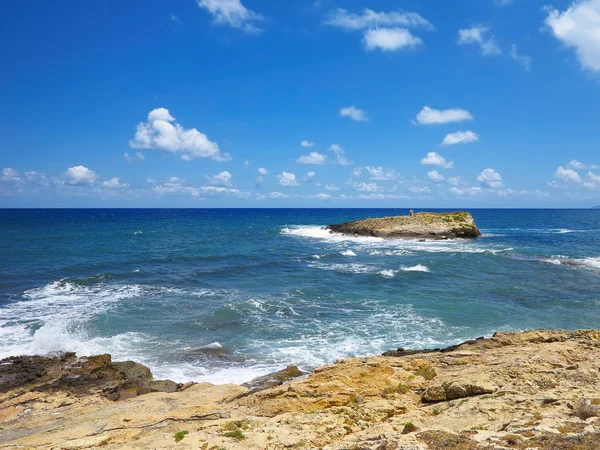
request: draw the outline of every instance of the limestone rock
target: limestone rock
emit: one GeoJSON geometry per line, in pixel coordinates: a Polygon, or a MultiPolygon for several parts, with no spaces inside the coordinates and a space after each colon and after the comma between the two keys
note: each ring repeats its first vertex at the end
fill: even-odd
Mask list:
{"type": "Polygon", "coordinates": [[[387,238],[411,238],[434,239],[473,238],[482,235],[475,223],[471,214],[467,212],[437,213],[422,212],[409,216],[401,216],[378,218],[369,218],[357,221],[330,225],[326,227],[331,231],[350,235],[369,236],[387,238]]]}

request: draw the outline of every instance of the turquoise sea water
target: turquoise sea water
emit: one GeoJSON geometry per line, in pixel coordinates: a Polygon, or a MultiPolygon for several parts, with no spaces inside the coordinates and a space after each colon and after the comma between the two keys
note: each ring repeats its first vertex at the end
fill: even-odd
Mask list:
{"type": "Polygon", "coordinates": [[[344,237],[322,230],[323,225],[368,217],[409,213],[405,210],[292,209],[288,210],[0,210],[0,357],[68,350],[84,354],[110,352],[116,360],[133,359],[151,367],[155,375],[181,381],[242,382],[293,363],[307,369],[347,356],[373,354],[400,346],[414,348],[445,346],[501,330],[521,330],[541,327],[574,329],[600,327],[600,210],[471,210],[484,236],[474,241],[407,241],[344,237]]]}

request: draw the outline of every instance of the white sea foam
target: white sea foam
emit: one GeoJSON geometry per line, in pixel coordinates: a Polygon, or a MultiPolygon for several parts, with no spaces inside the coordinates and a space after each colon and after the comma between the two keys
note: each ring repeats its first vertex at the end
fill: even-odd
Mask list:
{"type": "Polygon", "coordinates": [[[429,268],[428,267],[424,265],[418,264],[419,265],[411,266],[412,267],[403,266],[400,268],[402,271],[406,271],[425,272],[430,272],[429,268]]]}
{"type": "Polygon", "coordinates": [[[377,269],[374,267],[368,265],[356,263],[336,264],[311,263],[309,266],[320,269],[340,272],[360,274],[374,273],[377,269]]]}
{"type": "Polygon", "coordinates": [[[584,258],[577,260],[579,262],[588,267],[595,269],[600,269],[600,257],[587,257],[589,258],[584,258]]]}
{"type": "Polygon", "coordinates": [[[357,254],[351,250],[345,250],[340,252],[340,254],[344,256],[355,257],[357,256],[357,254]]]}
{"type": "Polygon", "coordinates": [[[387,270],[382,270],[378,272],[378,273],[384,277],[388,278],[392,278],[394,277],[396,272],[393,270],[385,269],[387,270]]]}
{"type": "Polygon", "coordinates": [[[281,229],[281,234],[304,238],[314,239],[334,244],[349,242],[355,244],[355,251],[364,251],[375,256],[386,256],[410,254],[421,252],[434,253],[498,253],[514,250],[511,248],[501,248],[488,244],[483,244],[479,241],[458,239],[445,241],[437,240],[395,239],[386,239],[374,237],[367,237],[349,236],[337,233],[333,233],[321,226],[295,226],[281,229]]]}

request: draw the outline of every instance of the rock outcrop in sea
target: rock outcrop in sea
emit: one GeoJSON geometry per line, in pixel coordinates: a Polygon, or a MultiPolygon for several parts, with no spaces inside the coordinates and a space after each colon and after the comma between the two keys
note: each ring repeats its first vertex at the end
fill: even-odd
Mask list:
{"type": "Polygon", "coordinates": [[[77,359],[72,353],[54,358],[36,357],[9,358],[0,362],[0,448],[51,449],[188,449],[215,450],[258,449],[391,450],[560,449],[597,450],[600,446],[600,330],[563,331],[540,330],[520,333],[497,333],[488,339],[481,338],[446,349],[425,351],[396,349],[382,355],[344,359],[312,371],[309,375],[278,385],[283,379],[301,374],[295,367],[264,379],[270,382],[253,391],[254,386],[198,384],[177,385],[173,392],[153,392],[148,369],[134,363],[113,363],[106,355],[77,359]],[[133,395],[109,395],[116,385],[127,391],[128,382],[141,383],[133,395]]]}
{"type": "Polygon", "coordinates": [[[339,224],[334,224],[327,227],[330,231],[350,235],[389,238],[449,239],[458,238],[476,238],[482,234],[477,227],[471,214],[467,212],[455,212],[441,213],[421,212],[407,216],[400,216],[377,218],[371,218],[339,224]]]}

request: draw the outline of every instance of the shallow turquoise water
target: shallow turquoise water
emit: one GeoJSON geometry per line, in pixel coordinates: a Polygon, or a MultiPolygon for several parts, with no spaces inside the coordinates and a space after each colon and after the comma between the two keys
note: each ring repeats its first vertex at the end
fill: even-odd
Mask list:
{"type": "Polygon", "coordinates": [[[600,210],[472,210],[473,216],[485,235],[476,241],[400,241],[334,236],[320,228],[328,223],[409,212],[405,210],[297,210],[0,210],[0,357],[17,354],[73,350],[83,354],[109,352],[117,359],[132,359],[151,366],[156,376],[183,381],[241,382],[293,363],[307,369],[345,356],[371,354],[400,346],[416,348],[443,346],[502,330],[519,330],[542,327],[570,329],[600,327],[600,210]]]}

